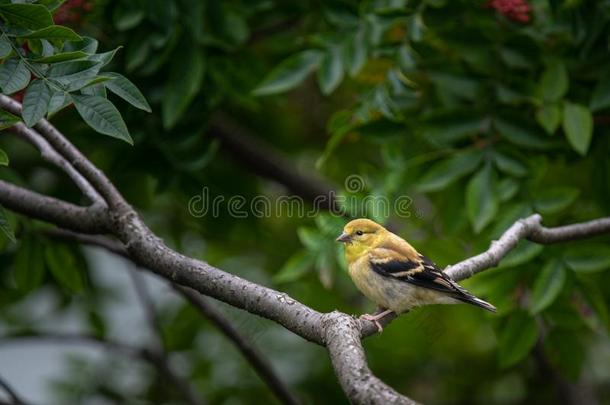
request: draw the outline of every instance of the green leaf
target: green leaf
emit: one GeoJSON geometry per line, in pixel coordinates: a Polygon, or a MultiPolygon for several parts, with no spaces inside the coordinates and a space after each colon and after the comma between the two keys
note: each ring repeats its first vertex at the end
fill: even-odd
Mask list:
{"type": "Polygon", "coordinates": [[[544,250],[543,246],[532,242],[526,241],[521,241],[515,249],[514,249],[501,260],[499,267],[506,268],[518,266],[527,263],[533,259],[537,256],[544,250]]]}
{"type": "Polygon", "coordinates": [[[537,314],[552,304],[562,290],[567,278],[567,273],[563,263],[559,259],[554,259],[546,263],[546,264],[536,279],[534,286],[530,304],[530,312],[533,314],[537,314]]]}
{"type": "Polygon", "coordinates": [[[44,117],[48,110],[49,103],[51,96],[50,90],[44,81],[39,79],[36,79],[30,84],[25,93],[23,101],[23,109],[22,116],[25,123],[28,127],[34,126],[38,121],[44,117]]]}
{"type": "Polygon", "coordinates": [[[506,324],[500,334],[498,343],[499,349],[499,362],[501,367],[505,368],[516,364],[526,357],[534,346],[538,336],[538,332],[536,323],[534,319],[528,315],[525,311],[517,310],[509,316],[506,324]]]}
{"type": "Polygon", "coordinates": [[[103,72],[104,76],[108,76],[114,79],[104,82],[104,86],[109,90],[123,99],[135,107],[150,113],[152,111],[150,106],[144,96],[133,83],[123,76],[117,73],[113,73],[103,72]]]}
{"type": "Polygon", "coordinates": [[[515,179],[511,178],[505,178],[500,181],[497,186],[497,191],[496,191],[499,201],[505,202],[509,200],[516,195],[519,190],[519,183],[515,179]]]}
{"type": "Polygon", "coordinates": [[[173,128],[176,124],[199,91],[204,76],[205,68],[204,57],[202,51],[196,47],[189,48],[183,45],[173,59],[170,69],[169,80],[165,83],[164,98],[162,105],[162,118],[164,128],[169,129],[173,128]]]}
{"type": "Polygon", "coordinates": [[[16,239],[11,227],[6,216],[6,214],[3,207],[0,204],[0,232],[6,236],[11,242],[15,243],[16,239]]]}
{"type": "Polygon", "coordinates": [[[294,88],[304,81],[309,74],[320,62],[322,55],[320,51],[314,50],[307,50],[292,56],[282,62],[268,74],[262,82],[253,90],[252,94],[256,96],[270,95],[284,92],[294,88]]]}
{"type": "Polygon", "coordinates": [[[597,112],[604,109],[610,107],[610,74],[608,74],[600,80],[596,85],[594,90],[592,96],[589,106],[592,112],[597,112]]]}
{"type": "Polygon", "coordinates": [[[360,71],[366,62],[367,51],[365,38],[364,37],[364,30],[358,30],[352,38],[348,42],[345,49],[345,62],[348,72],[351,77],[355,77],[360,71]]]}
{"type": "Polygon", "coordinates": [[[98,42],[96,39],[89,37],[82,37],[82,40],[78,41],[68,41],[65,43],[62,52],[68,52],[81,51],[93,55],[97,50],[98,46],[98,42]]]}
{"type": "Polygon", "coordinates": [[[578,381],[587,353],[577,334],[571,331],[567,331],[558,329],[554,329],[544,338],[544,346],[545,354],[551,364],[559,369],[561,373],[570,379],[574,384],[578,381]]]}
{"type": "Polygon", "coordinates": [[[67,27],[56,25],[52,25],[22,36],[20,37],[27,39],[45,39],[50,40],[73,41],[78,41],[83,38],[71,29],[67,27]]]}
{"type": "Polygon", "coordinates": [[[0,110],[0,130],[3,130],[11,127],[17,123],[20,122],[20,118],[4,110],[0,110]]]}
{"type": "Polygon", "coordinates": [[[301,251],[291,256],[278,273],[273,278],[274,282],[279,283],[291,282],[297,280],[309,270],[315,264],[314,256],[305,251],[301,251]]]}
{"type": "Polygon", "coordinates": [[[103,98],[107,98],[107,94],[106,89],[103,84],[99,83],[99,84],[86,85],[86,86],[80,89],[81,94],[85,95],[98,96],[102,97],[103,98]]]}
{"type": "Polygon", "coordinates": [[[13,49],[11,45],[10,40],[4,37],[0,37],[0,59],[2,59],[10,55],[13,49]]]}
{"type": "Polygon", "coordinates": [[[573,149],[581,155],[583,156],[587,154],[591,142],[593,131],[593,117],[589,109],[579,104],[575,104],[567,101],[564,104],[563,127],[567,138],[573,149]]]}
{"type": "Polygon", "coordinates": [[[478,233],[486,227],[494,218],[498,209],[498,203],[494,188],[493,179],[493,170],[490,164],[486,164],[477,174],[475,174],[469,182],[466,189],[466,208],[469,219],[475,232],[478,233]]]}
{"type": "Polygon", "coordinates": [[[33,4],[2,4],[0,7],[0,12],[6,19],[10,23],[18,27],[22,27],[35,30],[47,27],[48,26],[53,25],[53,19],[51,14],[47,8],[41,5],[33,4]]]}
{"type": "Polygon", "coordinates": [[[89,60],[99,63],[100,67],[100,68],[107,65],[107,64],[111,62],[114,57],[114,55],[123,47],[119,47],[107,52],[91,55],[89,58],[89,60]]]}
{"type": "Polygon", "coordinates": [[[332,49],[325,53],[321,61],[317,74],[318,84],[323,94],[327,95],[333,92],[339,85],[343,79],[344,75],[343,63],[340,52],[336,49],[332,49]]]}
{"type": "Polygon", "coordinates": [[[520,162],[510,157],[500,153],[496,152],[493,157],[494,157],[494,161],[499,170],[503,172],[511,175],[517,177],[521,177],[527,175],[527,168],[520,162]]]}
{"type": "Polygon", "coordinates": [[[302,244],[310,250],[312,251],[316,251],[320,249],[324,246],[325,239],[315,228],[299,227],[297,230],[298,237],[302,244]]]}
{"type": "Polygon", "coordinates": [[[83,280],[73,253],[71,252],[69,248],[63,245],[52,245],[45,248],[45,257],[47,266],[53,276],[61,286],[73,292],[81,292],[83,289],[83,280]]]}
{"type": "Polygon", "coordinates": [[[9,158],[5,151],[4,150],[0,149],[0,166],[8,166],[9,164],[9,158]]]}
{"type": "Polygon", "coordinates": [[[54,92],[50,99],[48,107],[48,115],[49,117],[53,115],[70,104],[71,100],[68,93],[63,91],[57,91],[59,92],[54,92]]]}
{"type": "Polygon", "coordinates": [[[0,87],[3,93],[9,95],[21,90],[27,86],[30,80],[31,76],[30,72],[23,61],[16,58],[6,60],[0,67],[0,87]]]}
{"type": "Polygon", "coordinates": [[[439,191],[445,188],[462,177],[475,170],[482,158],[482,153],[479,151],[467,151],[455,155],[432,166],[422,178],[416,188],[421,192],[439,191]]]}
{"type": "Polygon", "coordinates": [[[68,52],[60,53],[49,56],[39,58],[31,59],[32,62],[38,63],[49,64],[69,61],[77,59],[81,59],[88,56],[88,54],[81,51],[75,51],[73,52],[68,52]]]}
{"type": "Polygon", "coordinates": [[[543,73],[540,82],[540,93],[543,100],[551,102],[556,102],[562,99],[567,92],[569,84],[568,74],[564,64],[562,63],[554,63],[549,66],[546,69],[543,73]]]}
{"type": "Polygon", "coordinates": [[[78,95],[70,95],[74,103],[77,110],[86,123],[98,132],[103,134],[123,140],[130,144],[134,144],[130,136],[127,128],[119,112],[109,100],[98,96],[78,95]]]}
{"type": "Polygon", "coordinates": [[[511,120],[500,118],[494,118],[494,125],[501,135],[510,142],[516,145],[531,149],[539,150],[540,149],[547,149],[552,145],[549,141],[539,135],[537,127],[533,128],[511,120]]]}
{"type": "Polygon", "coordinates": [[[44,246],[36,239],[30,237],[23,240],[16,254],[14,261],[14,279],[17,287],[21,292],[26,293],[38,287],[41,283],[44,277],[44,246]]]}
{"type": "Polygon", "coordinates": [[[537,211],[543,214],[554,214],[563,210],[572,204],[576,200],[580,193],[580,189],[569,187],[555,187],[557,188],[545,189],[538,191],[534,190],[534,205],[537,211]]]}
{"type": "Polygon", "coordinates": [[[74,91],[79,89],[97,75],[101,66],[98,62],[87,60],[78,60],[74,61],[70,61],[57,63],[51,66],[46,77],[67,87],[69,91],[74,91]]]}
{"type": "Polygon", "coordinates": [[[610,268],[610,249],[607,245],[594,243],[586,244],[588,245],[567,248],[564,258],[565,263],[573,270],[580,273],[589,273],[601,271],[610,268]]]}
{"type": "Polygon", "coordinates": [[[561,111],[560,107],[556,104],[547,104],[538,109],[536,113],[536,120],[545,131],[550,135],[554,134],[561,122],[561,111]]]}

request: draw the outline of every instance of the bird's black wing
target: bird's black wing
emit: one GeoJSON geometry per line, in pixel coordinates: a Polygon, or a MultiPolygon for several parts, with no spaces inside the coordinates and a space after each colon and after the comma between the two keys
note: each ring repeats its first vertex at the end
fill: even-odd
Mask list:
{"type": "Polygon", "coordinates": [[[472,304],[483,308],[492,312],[496,312],[496,308],[492,305],[476,297],[455,282],[433,262],[422,254],[412,259],[396,258],[390,258],[386,256],[378,257],[371,255],[370,257],[371,269],[377,273],[385,277],[392,277],[401,281],[417,286],[434,290],[445,294],[457,300],[472,304]]]}
{"type": "Polygon", "coordinates": [[[377,258],[372,256],[370,261],[372,270],[385,277],[391,277],[418,286],[435,290],[452,295],[455,294],[461,295],[466,291],[454,282],[444,273],[439,269],[437,265],[423,255],[419,255],[416,259],[399,259],[377,258]]]}

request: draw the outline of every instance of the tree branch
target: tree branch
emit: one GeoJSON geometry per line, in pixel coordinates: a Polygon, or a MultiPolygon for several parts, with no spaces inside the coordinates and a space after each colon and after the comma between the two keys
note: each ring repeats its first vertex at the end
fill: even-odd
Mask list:
{"type": "Polygon", "coordinates": [[[50,144],[38,133],[24,124],[20,122],[8,129],[19,137],[24,139],[33,146],[38,149],[43,159],[57,166],[63,170],[90,201],[92,203],[96,203],[105,204],[104,200],[82,175],[74,169],[74,167],[52,148],[50,144]]]}
{"type": "MultiPolygon", "coordinates": [[[[108,209],[95,213],[89,208],[85,209],[0,182],[0,204],[8,200],[7,208],[77,231],[92,233],[96,223],[103,232],[107,230],[123,243],[130,258],[136,263],[175,283],[188,287],[236,307],[277,322],[301,337],[327,347],[337,376],[348,398],[355,403],[414,403],[409,399],[402,396],[374,376],[368,367],[360,339],[373,334],[376,329],[372,322],[355,320],[344,314],[337,313],[323,314],[293,299],[284,293],[256,284],[174,251],[155,236],[107,178],[46,120],[42,120],[35,127],[55,150],[71,163],[74,168],[85,178],[108,203],[108,209]],[[88,226],[78,225],[65,217],[66,210],[89,215],[88,226]],[[12,192],[12,198],[5,197],[2,191],[12,192]],[[41,206],[40,202],[49,202],[52,208],[41,206]],[[41,213],[32,207],[41,208],[41,213]],[[24,205],[18,204],[21,199],[24,205]]],[[[519,221],[512,226],[485,252],[448,268],[447,273],[458,281],[498,264],[502,257],[517,245],[520,240],[528,238],[538,243],[552,243],[588,237],[610,231],[609,218],[557,228],[545,228],[540,225],[540,215],[535,215],[519,221]]],[[[14,102],[7,102],[5,96],[0,96],[0,106],[14,107],[14,102]]],[[[270,171],[269,176],[283,177],[270,171]]],[[[271,164],[267,169],[281,169],[271,164]]]]}
{"type": "Polygon", "coordinates": [[[294,169],[294,165],[289,162],[272,147],[250,133],[247,129],[235,124],[228,118],[218,113],[207,132],[221,140],[221,145],[228,151],[235,156],[240,163],[246,166],[255,173],[285,186],[293,193],[298,196],[322,209],[340,212],[340,208],[337,204],[333,187],[324,180],[305,176],[294,169]]]}
{"type": "Polygon", "coordinates": [[[377,378],[371,371],[366,361],[366,356],[361,341],[361,321],[343,313],[335,311],[324,315],[322,322],[322,326],[325,332],[325,342],[336,375],[346,395],[353,404],[377,404],[381,405],[388,404],[415,405],[416,402],[400,394],[377,378]]]}
{"type": "Polygon", "coordinates": [[[163,332],[157,318],[154,303],[146,286],[143,278],[136,269],[129,269],[129,273],[131,277],[134,288],[145,314],[146,321],[154,338],[153,347],[150,351],[151,361],[155,362],[160,370],[161,368],[165,374],[171,377],[172,382],[189,404],[194,405],[200,405],[204,403],[189,382],[172,370],[169,358],[163,340],[163,332]]]}
{"type": "Polygon", "coordinates": [[[209,303],[202,295],[195,291],[185,287],[180,287],[172,284],[172,286],[186,298],[202,315],[213,323],[224,335],[230,339],[254,369],[259,376],[266,384],[276,396],[281,403],[286,404],[299,404],[299,401],[274,371],[272,366],[251,342],[241,335],[241,333],[224,317],[222,313],[209,303]]]}
{"type": "Polygon", "coordinates": [[[109,232],[108,219],[108,213],[105,207],[97,205],[86,207],[77,206],[62,200],[57,199],[18,187],[4,181],[0,180],[0,204],[9,209],[27,216],[44,221],[79,232],[98,234],[109,232]]]}
{"type": "MultiPolygon", "coordinates": [[[[298,400],[274,371],[271,365],[252,343],[247,340],[231,323],[200,294],[194,290],[169,283],[173,288],[190,302],[201,314],[215,325],[226,337],[230,339],[250,364],[260,377],[277,397],[279,401],[285,404],[299,404],[298,400]]],[[[130,256],[121,244],[105,237],[81,234],[61,229],[53,229],[46,232],[50,236],[60,240],[73,241],[83,244],[104,248],[110,252],[130,260],[130,256]]],[[[151,322],[149,313],[149,325],[151,322]]]]}
{"type": "Polygon", "coordinates": [[[0,388],[2,388],[8,396],[10,399],[10,404],[15,405],[25,405],[26,403],[17,393],[12,387],[9,383],[0,376],[0,388]]]}

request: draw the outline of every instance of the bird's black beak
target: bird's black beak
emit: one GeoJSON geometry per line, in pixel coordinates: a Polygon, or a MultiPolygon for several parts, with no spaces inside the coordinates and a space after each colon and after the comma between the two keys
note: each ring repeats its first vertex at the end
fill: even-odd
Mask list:
{"type": "Polygon", "coordinates": [[[348,234],[344,232],[336,239],[336,241],[344,243],[350,243],[351,241],[351,236],[348,234]]]}

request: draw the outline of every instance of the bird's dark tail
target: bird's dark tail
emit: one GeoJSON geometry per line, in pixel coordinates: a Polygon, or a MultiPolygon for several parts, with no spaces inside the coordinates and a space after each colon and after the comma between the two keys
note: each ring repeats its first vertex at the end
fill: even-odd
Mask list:
{"type": "Polygon", "coordinates": [[[469,293],[465,293],[467,294],[453,297],[463,302],[471,304],[482,308],[491,312],[497,312],[497,311],[496,307],[489,303],[485,301],[480,299],[469,293]]]}

